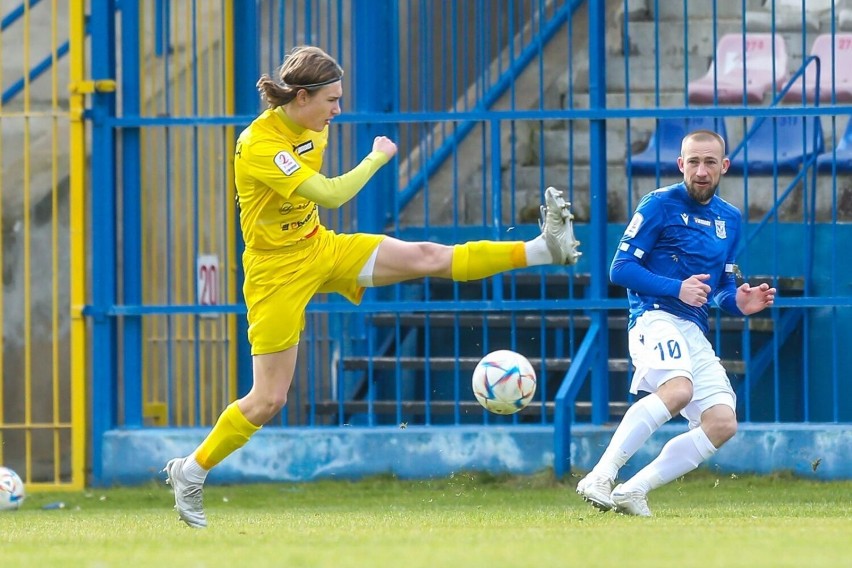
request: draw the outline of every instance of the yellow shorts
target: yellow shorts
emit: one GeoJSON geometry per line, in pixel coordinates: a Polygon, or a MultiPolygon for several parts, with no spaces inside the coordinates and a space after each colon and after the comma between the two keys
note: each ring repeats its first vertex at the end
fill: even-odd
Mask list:
{"type": "Polygon", "coordinates": [[[368,234],[336,234],[321,227],[315,236],[285,252],[258,253],[246,251],[243,256],[245,279],[243,289],[247,307],[248,337],[253,355],[272,353],[282,351],[298,344],[300,335],[305,326],[305,311],[308,303],[316,293],[338,293],[357,305],[361,300],[365,289],[356,282],[360,271],[385,236],[368,234]]]}

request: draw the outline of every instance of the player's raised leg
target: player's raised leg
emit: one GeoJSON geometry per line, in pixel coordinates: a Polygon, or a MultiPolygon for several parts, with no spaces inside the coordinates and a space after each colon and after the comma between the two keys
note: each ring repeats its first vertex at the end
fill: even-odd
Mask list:
{"type": "Polygon", "coordinates": [[[408,242],[388,237],[382,241],[371,260],[367,264],[359,277],[359,282],[365,286],[382,286],[427,276],[445,278],[460,282],[483,279],[513,269],[550,264],[563,265],[575,265],[581,255],[577,249],[579,242],[574,235],[570,203],[564,200],[560,191],[550,187],[545,191],[545,203],[542,207],[541,234],[528,241],[473,241],[452,246],[428,242],[408,242]]]}

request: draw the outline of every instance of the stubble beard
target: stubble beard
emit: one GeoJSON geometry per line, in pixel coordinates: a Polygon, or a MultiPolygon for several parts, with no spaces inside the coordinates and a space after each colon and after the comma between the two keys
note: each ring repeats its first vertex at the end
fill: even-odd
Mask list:
{"type": "Polygon", "coordinates": [[[710,201],[715,194],[718,186],[718,184],[709,187],[705,190],[701,190],[696,187],[694,183],[686,184],[688,195],[700,203],[704,204],[710,201]]]}

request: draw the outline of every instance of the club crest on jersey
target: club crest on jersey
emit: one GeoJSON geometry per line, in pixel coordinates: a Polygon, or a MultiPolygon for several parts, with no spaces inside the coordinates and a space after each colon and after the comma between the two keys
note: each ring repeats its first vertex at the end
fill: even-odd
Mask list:
{"type": "Polygon", "coordinates": [[[300,164],[295,160],[291,154],[285,151],[280,151],[275,155],[274,160],[276,165],[284,174],[288,176],[292,174],[300,168],[300,164]]]}
{"type": "Polygon", "coordinates": [[[721,239],[726,239],[726,230],[725,221],[716,219],[715,222],[715,226],[716,236],[721,239]]]}

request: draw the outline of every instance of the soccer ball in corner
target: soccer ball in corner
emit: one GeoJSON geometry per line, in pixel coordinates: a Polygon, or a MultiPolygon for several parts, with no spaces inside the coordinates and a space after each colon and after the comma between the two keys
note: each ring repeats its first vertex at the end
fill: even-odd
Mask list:
{"type": "Polygon", "coordinates": [[[536,376],[531,364],[522,354],[509,350],[498,350],[488,354],[481,359],[474,370],[472,378],[472,386],[475,397],[484,408],[494,413],[504,415],[514,414],[527,406],[533,398],[536,388],[536,376]]]}
{"type": "Polygon", "coordinates": [[[25,499],[25,494],[24,485],[21,479],[16,472],[8,468],[0,466],[0,511],[15,510],[19,508],[25,499]]]}

